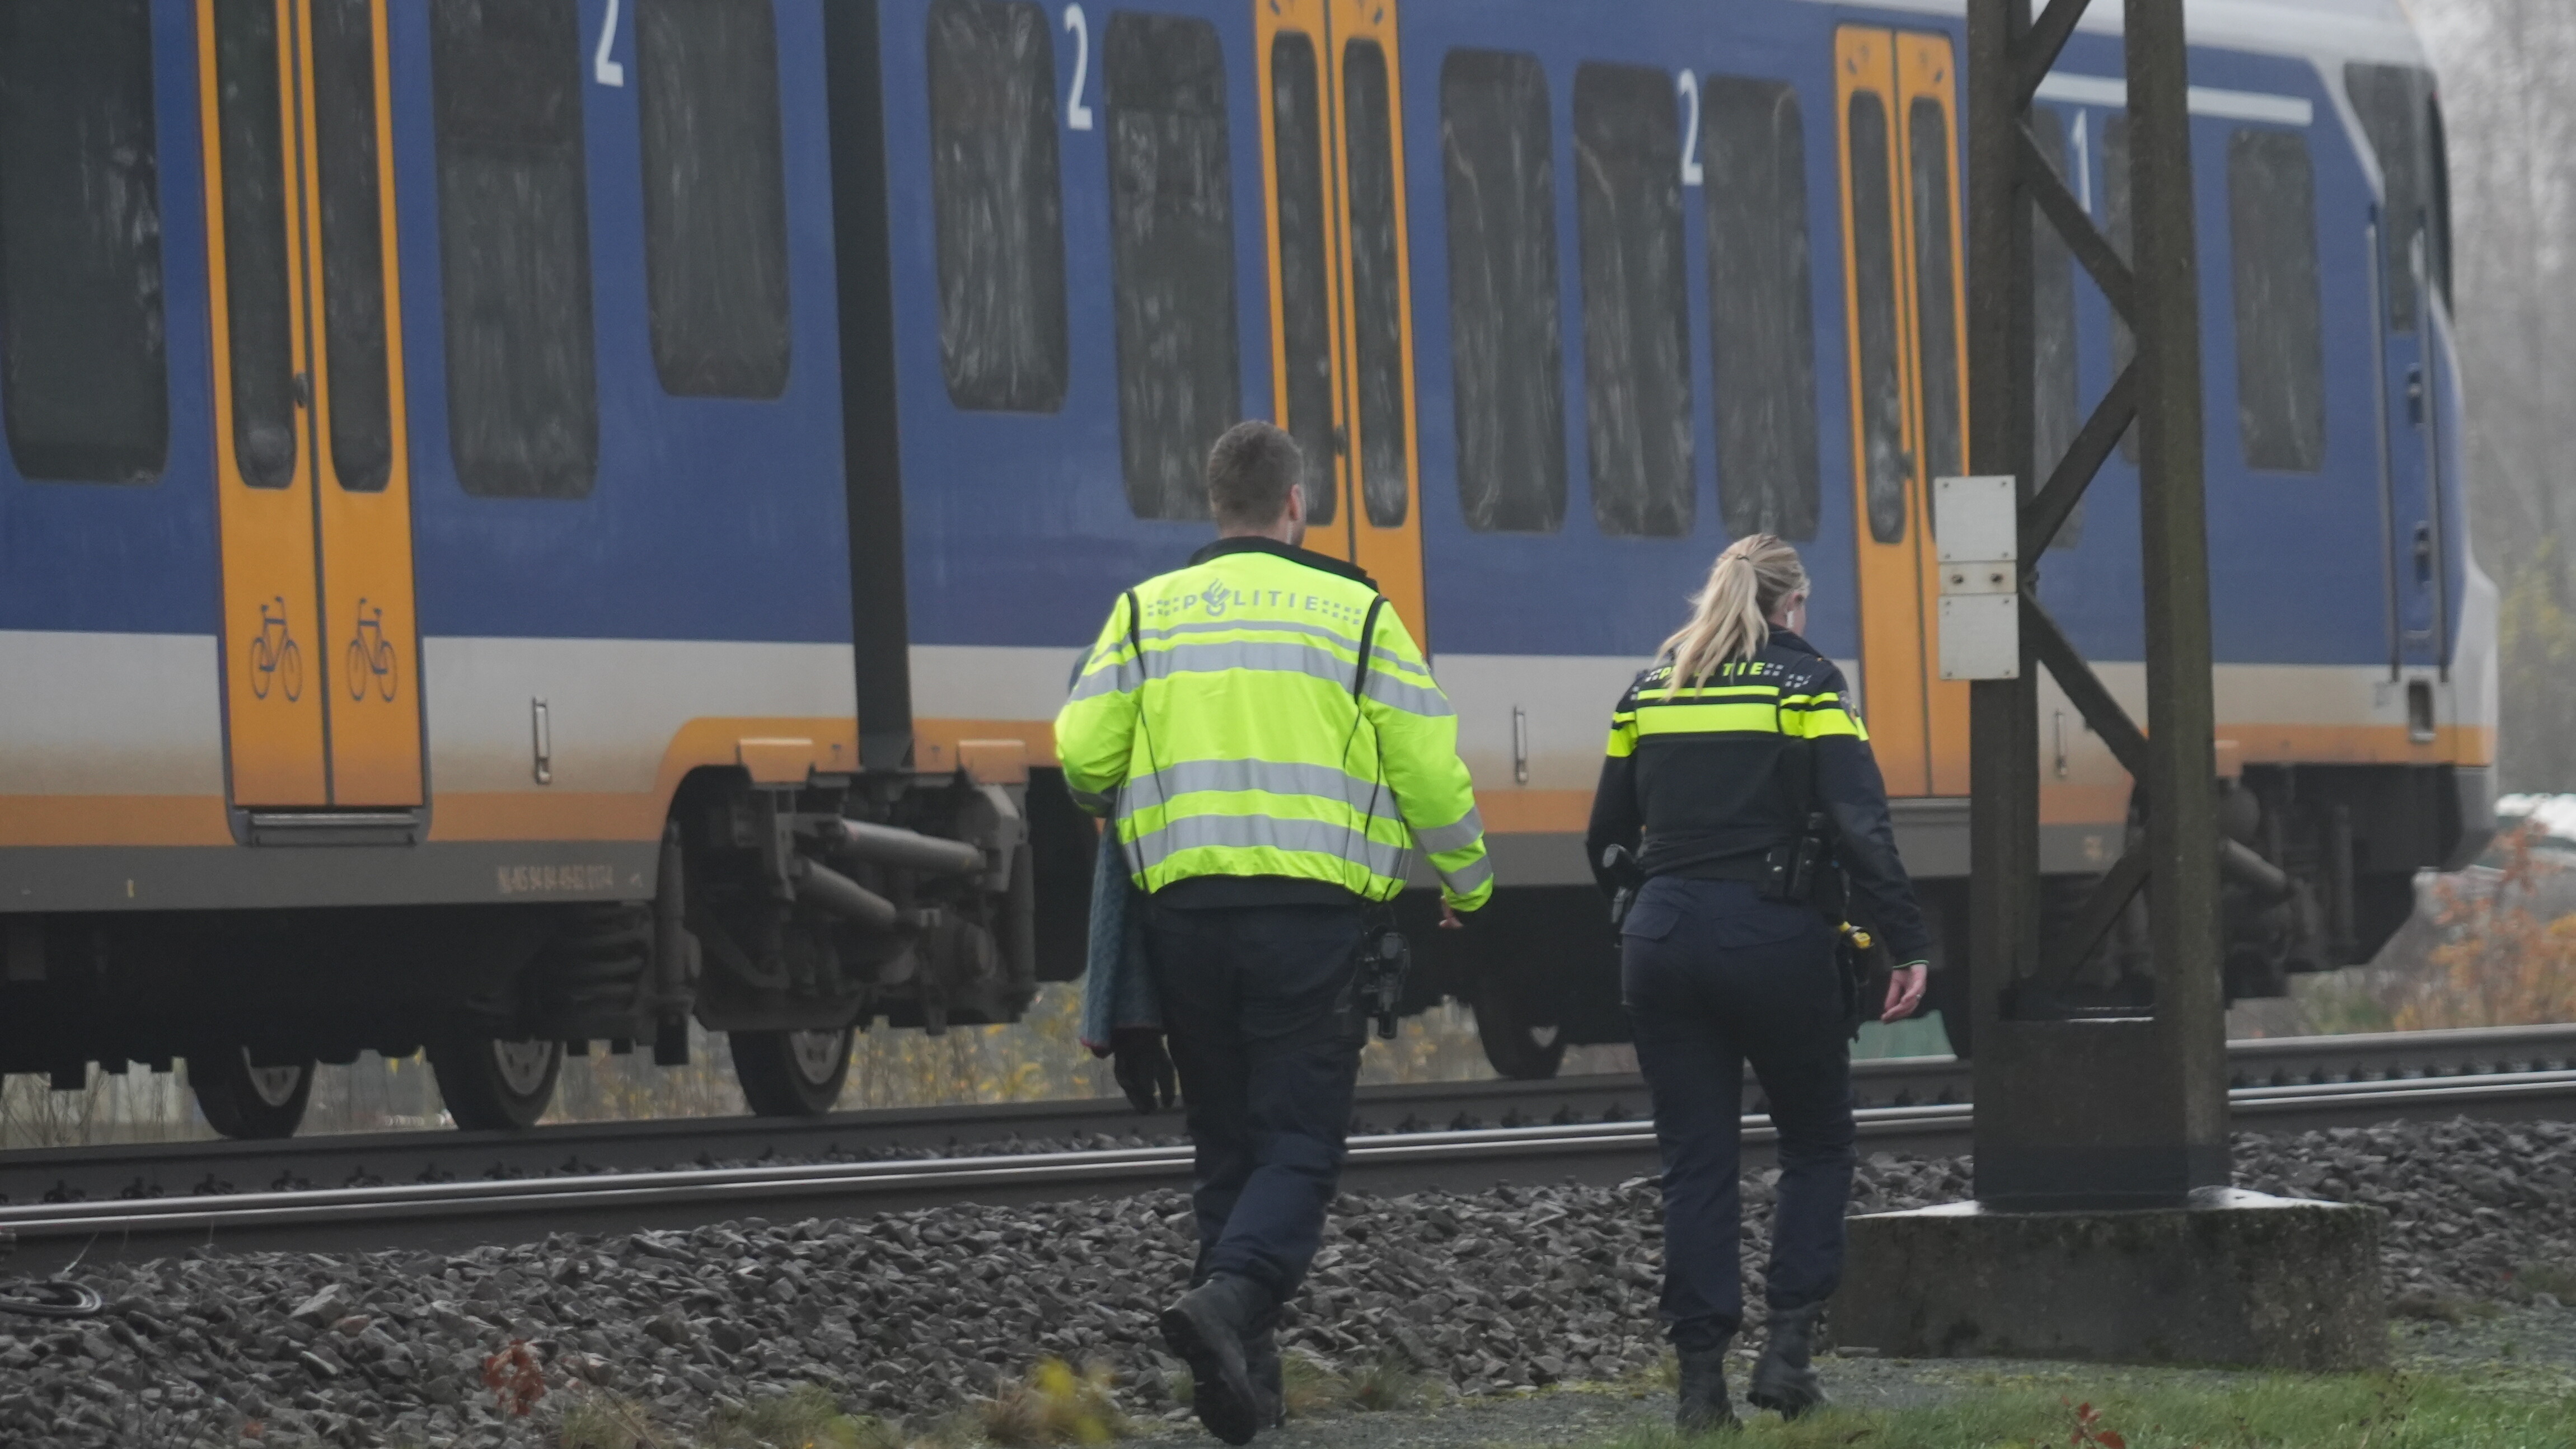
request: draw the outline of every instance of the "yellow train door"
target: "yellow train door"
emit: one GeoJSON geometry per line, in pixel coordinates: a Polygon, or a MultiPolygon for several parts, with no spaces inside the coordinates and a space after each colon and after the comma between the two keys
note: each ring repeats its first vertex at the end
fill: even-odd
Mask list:
{"type": "Polygon", "coordinates": [[[1391,0],[1265,0],[1256,6],[1262,105],[1275,417],[1299,441],[1308,459],[1309,547],[1356,563],[1371,574],[1426,650],[1404,164],[1395,14],[1391,0]]]}
{"type": "Polygon", "coordinates": [[[390,127],[384,0],[197,0],[212,319],[226,725],[231,802],[243,808],[403,809],[423,804],[422,747],[390,127]]]}
{"type": "Polygon", "coordinates": [[[1930,532],[1930,479],[1963,472],[1966,417],[1964,302],[1955,153],[1956,87],[1952,47],[1944,36],[1849,26],[1836,32],[1847,326],[1852,408],[1863,702],[1878,758],[1893,795],[1962,795],[1968,790],[1968,690],[1939,679],[1937,661],[1937,558],[1930,532]]]}

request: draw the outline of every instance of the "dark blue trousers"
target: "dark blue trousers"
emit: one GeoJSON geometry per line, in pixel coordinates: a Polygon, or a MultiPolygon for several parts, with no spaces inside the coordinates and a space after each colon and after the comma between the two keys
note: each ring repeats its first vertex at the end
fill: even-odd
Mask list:
{"type": "Polygon", "coordinates": [[[1157,903],[1149,907],[1147,943],[1195,1152],[1193,1203],[1201,1246],[1194,1282],[1221,1271],[1253,1279],[1283,1301],[1296,1292],[1320,1244],[1325,1212],[1338,1187],[1366,1022],[1353,990],[1363,919],[1359,909],[1312,905],[1187,909],[1157,903]]]}
{"type": "Polygon", "coordinates": [[[1751,1062],[1778,1131],[1779,1178],[1766,1295],[1775,1310],[1828,1299],[1840,1282],[1855,1140],[1847,1034],[1829,924],[1807,907],[1763,901],[1750,883],[1657,878],[1644,885],[1624,924],[1622,986],[1640,1064],[1650,1089],[1664,1168],[1666,1274],[1660,1310],[1673,1343],[1684,1348],[1709,1347],[1741,1326],[1740,1096],[1744,1065],[1751,1062]]]}

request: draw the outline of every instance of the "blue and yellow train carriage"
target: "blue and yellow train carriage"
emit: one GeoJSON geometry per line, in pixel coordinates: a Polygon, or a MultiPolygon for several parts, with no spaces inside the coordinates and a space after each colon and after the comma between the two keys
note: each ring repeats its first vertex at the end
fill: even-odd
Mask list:
{"type": "MultiPolygon", "coordinates": [[[[810,1111],[836,1091],[854,1025],[1004,1020],[1078,962],[1091,836],[1062,800],[1045,721],[1107,601],[1205,537],[1197,459],[1233,418],[1273,416],[1307,444],[1316,544],[1369,568],[1429,648],[1457,707],[1504,884],[1496,928],[1425,964],[1415,999],[1471,998],[1498,1066],[1526,1074],[1622,1029],[1578,847],[1603,710],[1726,538],[1765,528],[1799,541],[1817,580],[1813,635],[1857,679],[1915,868],[1954,920],[1965,866],[1963,691],[1937,678],[1923,500],[1964,436],[1955,4],[1276,0],[1125,5],[978,0],[7,0],[0,45],[0,1068],[54,1072],[178,1057],[226,1131],[291,1131],[313,1061],[429,1045],[459,1120],[506,1126],[542,1110],[561,1053],[599,1043],[684,1050],[687,1019],[726,1031],[756,1107],[810,1111]]],[[[2475,845],[2492,751],[2494,599],[2464,549],[2438,111],[2418,43],[2389,5],[2196,6],[2194,70],[2221,732],[2233,830],[2274,868],[2230,897],[2233,986],[2363,957],[2406,910],[2408,874],[2475,845]]],[[[2135,472],[2115,459],[2040,588],[2076,643],[2137,703],[2135,472]]],[[[2117,34],[2086,30],[2043,89],[2043,143],[2115,238],[2126,228],[2117,34]]],[[[2071,892],[2119,850],[2129,783],[2054,696],[2042,717],[2050,869],[2071,892]]],[[[2042,250],[2042,452],[2063,446],[2127,345],[2070,258],[2042,250]]],[[[2102,1001],[2135,988],[2116,948],[2088,979],[2102,1001]]]]}

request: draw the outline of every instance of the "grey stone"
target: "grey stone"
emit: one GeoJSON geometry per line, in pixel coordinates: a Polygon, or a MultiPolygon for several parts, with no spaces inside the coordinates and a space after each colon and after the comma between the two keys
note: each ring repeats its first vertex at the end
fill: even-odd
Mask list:
{"type": "MultiPolygon", "coordinates": [[[[558,1385],[596,1356],[619,1386],[683,1429],[721,1395],[738,1400],[812,1380],[905,1420],[936,1420],[1045,1352],[1108,1363],[1159,1413],[1141,1383],[1155,1372],[1154,1314],[1186,1280],[1196,1241],[1183,1195],[1161,1191],[1130,1198],[1019,1206],[973,1206],[777,1226],[742,1222],[683,1232],[576,1237],[443,1256],[190,1253],[170,1259],[92,1265],[83,1275],[114,1308],[89,1325],[7,1327],[15,1342],[0,1343],[0,1443],[44,1449],[108,1442],[227,1443],[246,1417],[266,1421],[273,1445],[331,1442],[525,1443],[529,1425],[500,1421],[479,1378],[482,1359],[514,1336],[545,1344],[558,1385]],[[72,1417],[67,1402],[125,1416],[114,1435],[72,1417]],[[285,1313],[337,1289],[337,1306],[308,1323],[285,1313]],[[372,1321],[352,1338],[335,1325],[362,1313],[372,1321]],[[335,1372],[326,1378],[300,1359],[309,1349],[335,1372]],[[165,1395],[144,1419],[142,1391],[165,1395]]],[[[1497,1193],[1345,1194],[1335,1201],[1311,1284],[1283,1318],[1282,1343],[1349,1364],[1396,1352],[1456,1387],[1528,1383],[1546,1375],[1610,1376],[1651,1365],[1663,1350],[1654,1310],[1662,1263],[1661,1205],[1652,1180],[1606,1188],[1532,1187],[1497,1193]]],[[[2236,1139],[2239,1185],[2369,1203],[2388,1209],[2382,1273],[2390,1288],[2440,1297],[2518,1295],[2508,1275],[2523,1264],[2576,1260],[2576,1126],[2459,1123],[2236,1139]]],[[[1883,1213],[1965,1195],[1966,1162],[1875,1154],[1855,1174],[1856,1211],[1883,1213]]],[[[1745,1186],[1748,1301],[1758,1301],[1775,1189],[1757,1177],[1745,1186]]]]}
{"type": "Polygon", "coordinates": [[[2386,1313],[2379,1266],[2382,1214],[2372,1209],[2217,1189],[2195,1194],[2189,1207],[2097,1212],[1990,1213],[1967,1204],[1857,1218],[1849,1224],[1849,1260],[1831,1318],[1833,1339],[1900,1357],[2023,1357],[2242,1364],[2312,1371],[2376,1368],[2387,1359],[2386,1313]]]}
{"type": "Polygon", "coordinates": [[[310,1296],[290,1312],[290,1318],[297,1323],[316,1328],[347,1315],[351,1305],[347,1290],[340,1284],[332,1283],[310,1296]]]}

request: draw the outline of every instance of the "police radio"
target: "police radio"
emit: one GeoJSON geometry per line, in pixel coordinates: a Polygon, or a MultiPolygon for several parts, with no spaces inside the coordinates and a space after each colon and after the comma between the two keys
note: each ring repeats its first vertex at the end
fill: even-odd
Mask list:
{"type": "Polygon", "coordinates": [[[1360,985],[1374,1019],[1377,1038],[1392,1041],[1397,1035],[1399,1012],[1411,963],[1409,943],[1402,933],[1391,926],[1372,929],[1361,946],[1360,985]]]}

